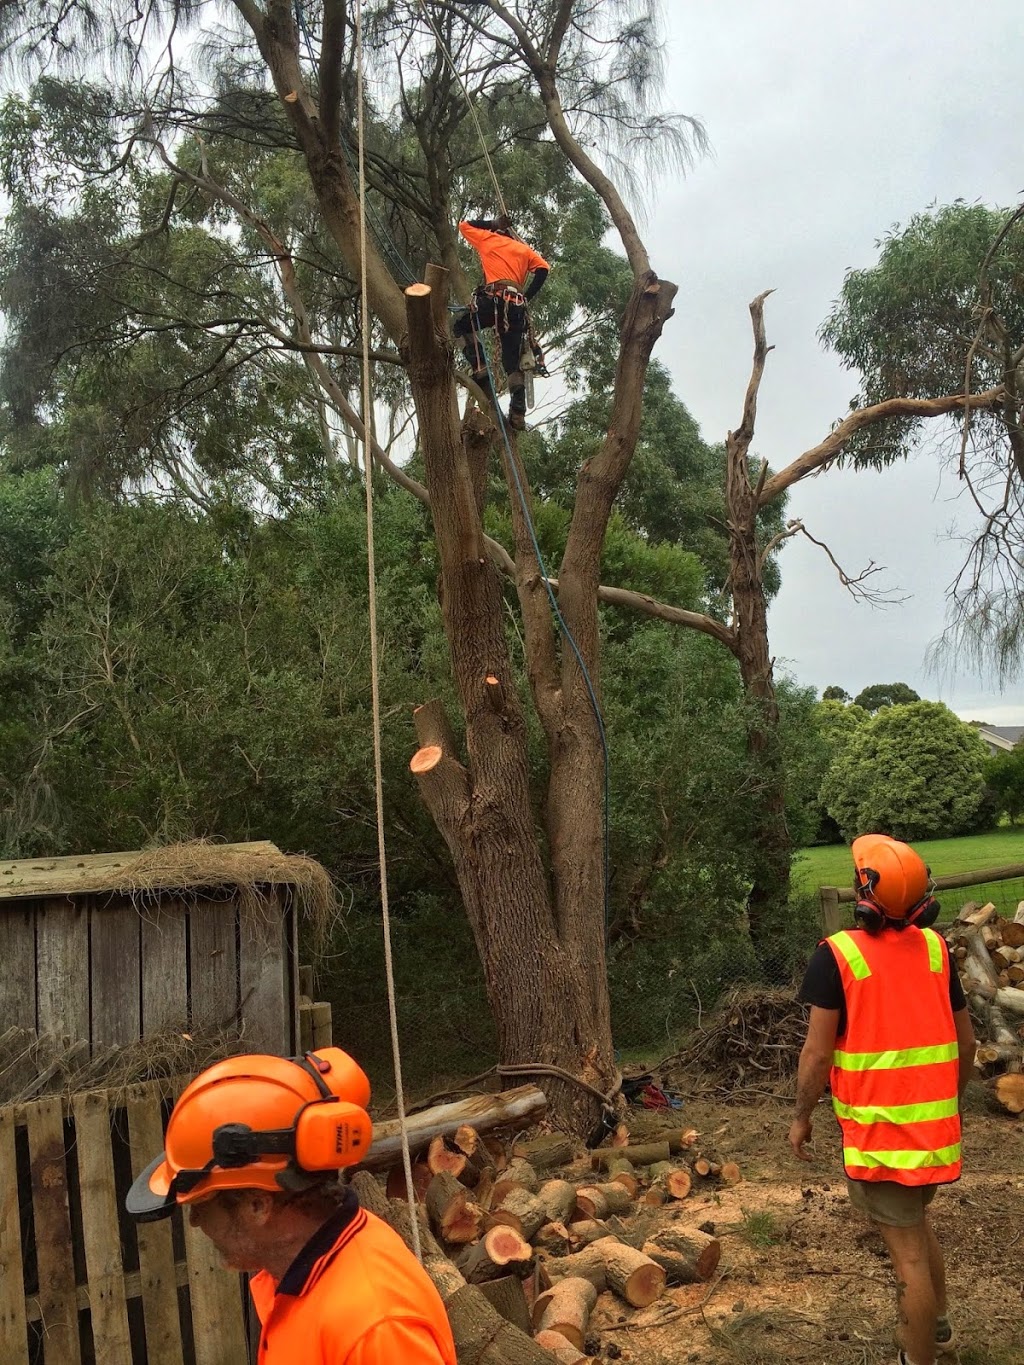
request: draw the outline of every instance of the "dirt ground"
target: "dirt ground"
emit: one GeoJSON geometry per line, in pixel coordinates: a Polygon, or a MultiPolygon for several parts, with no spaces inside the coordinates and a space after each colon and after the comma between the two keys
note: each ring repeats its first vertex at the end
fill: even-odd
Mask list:
{"type": "MultiPolygon", "coordinates": [[[[722,1260],[710,1284],[670,1289],[664,1299],[647,1310],[631,1310],[610,1294],[602,1295],[591,1323],[602,1358],[644,1365],[819,1365],[890,1365],[894,1360],[894,1287],[882,1241],[869,1225],[850,1210],[840,1169],[837,1130],[830,1108],[822,1104],[814,1130],[818,1155],[814,1164],[797,1163],[786,1143],[789,1109],[777,1103],[737,1107],[693,1098],[671,1118],[701,1131],[700,1147],[739,1163],[745,1179],[735,1187],[698,1192],[657,1215],[689,1227],[711,1223],[722,1244],[722,1260]]],[[[968,1092],[964,1127],[965,1175],[959,1184],[940,1190],[933,1206],[934,1227],[946,1253],[951,1317],[958,1333],[960,1365],[1024,1365],[1024,1121],[987,1113],[980,1084],[968,1092]]],[[[634,1141],[666,1125],[664,1115],[633,1109],[628,1120],[634,1141]]]]}

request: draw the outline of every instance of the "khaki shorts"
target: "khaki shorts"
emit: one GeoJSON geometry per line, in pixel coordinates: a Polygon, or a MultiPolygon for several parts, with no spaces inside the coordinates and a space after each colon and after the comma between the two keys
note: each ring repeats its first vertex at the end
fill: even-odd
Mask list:
{"type": "Polygon", "coordinates": [[[918,1225],[923,1221],[926,1208],[933,1200],[938,1187],[934,1185],[918,1186],[907,1186],[891,1181],[860,1181],[846,1178],[850,1201],[853,1207],[877,1223],[895,1227],[909,1227],[918,1225]]]}

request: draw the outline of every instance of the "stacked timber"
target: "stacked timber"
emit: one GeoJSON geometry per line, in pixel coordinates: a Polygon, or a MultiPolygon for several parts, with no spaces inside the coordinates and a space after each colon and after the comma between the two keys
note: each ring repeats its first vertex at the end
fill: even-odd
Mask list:
{"type": "Polygon", "coordinates": [[[1013,920],[999,916],[994,904],[967,903],[946,932],[951,958],[958,968],[978,1035],[976,1066],[997,1105],[1015,1116],[1024,1113],[1024,901],[1020,902],[1013,920]]]}
{"type": "Polygon", "coordinates": [[[496,1134],[502,1120],[489,1111],[488,1101],[508,1108],[508,1096],[483,1096],[461,1104],[473,1106],[473,1121],[455,1105],[417,1115],[411,1186],[397,1163],[380,1178],[364,1167],[351,1181],[363,1205],[384,1219],[412,1244],[412,1219],[419,1227],[425,1266],[446,1303],[460,1360],[485,1365],[550,1365],[552,1358],[573,1363],[585,1358],[591,1317],[600,1294],[610,1294],[622,1305],[639,1311],[657,1302],[670,1286],[708,1281],[715,1273],[721,1252],[719,1241],[694,1227],[666,1226],[664,1203],[678,1209],[693,1190],[740,1179],[737,1167],[699,1149],[697,1132],[673,1130],[650,1143],[633,1145],[620,1132],[617,1145],[591,1152],[589,1173],[573,1139],[554,1133],[506,1146],[496,1134]]]}

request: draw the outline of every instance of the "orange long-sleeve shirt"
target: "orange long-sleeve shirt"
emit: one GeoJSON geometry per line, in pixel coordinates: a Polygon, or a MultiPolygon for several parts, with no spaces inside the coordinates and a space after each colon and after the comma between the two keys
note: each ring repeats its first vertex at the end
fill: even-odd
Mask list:
{"type": "Polygon", "coordinates": [[[505,280],[513,282],[521,289],[525,286],[528,275],[537,269],[549,270],[550,266],[543,257],[527,244],[504,234],[475,226],[467,220],[459,223],[459,231],[463,238],[473,246],[480,258],[486,283],[505,280]]]}
{"type": "Polygon", "coordinates": [[[262,1327],[257,1365],[412,1365],[456,1365],[455,1349],[445,1309],[435,1287],[398,1235],[377,1217],[359,1208],[351,1190],[336,1214],[317,1232],[278,1283],[265,1271],[252,1276],[250,1290],[262,1327]]]}

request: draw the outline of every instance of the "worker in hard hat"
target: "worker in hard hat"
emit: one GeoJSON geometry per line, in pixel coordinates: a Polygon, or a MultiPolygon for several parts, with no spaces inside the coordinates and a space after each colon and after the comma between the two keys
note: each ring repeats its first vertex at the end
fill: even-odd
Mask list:
{"type": "Polygon", "coordinates": [[[855,872],[855,928],[835,933],[819,945],[808,966],[800,996],[810,1007],[809,1029],[799,1062],[796,1108],[788,1139],[798,1158],[809,1160],[813,1113],[828,1081],[842,1134],[843,1158],[851,1204],[875,1223],[893,1262],[898,1293],[900,1365],[934,1365],[938,1356],[955,1349],[954,1333],[947,1314],[944,1258],[927,1212],[938,1186],[958,1180],[961,1173],[961,1131],[959,1103],[974,1066],[975,1040],[963,989],[943,938],[931,928],[939,913],[928,869],[912,847],[883,834],[868,834],[854,840],[851,849],[855,872]]]}
{"type": "Polygon", "coordinates": [[[164,1149],[136,1179],[125,1202],[129,1213],[141,1222],[167,1217],[178,1205],[215,1246],[226,1268],[251,1274],[250,1289],[262,1327],[259,1365],[455,1365],[455,1350],[444,1306],[434,1285],[395,1231],[359,1205],[353,1190],[337,1184],[338,1171],[364,1160],[372,1139],[372,1124],[366,1111],[371,1087],[361,1068],[339,1048],[326,1048],[296,1059],[250,1054],[216,1063],[191,1082],[175,1105],[166,1130],[164,1149]]]}
{"type": "Polygon", "coordinates": [[[522,367],[524,344],[531,348],[535,372],[547,375],[542,352],[533,342],[527,305],[545,284],[550,268],[547,261],[516,235],[506,214],[495,219],[465,220],[458,225],[461,236],[478,252],[485,282],[475,290],[470,310],[457,318],[452,331],[463,343],[464,354],[477,384],[494,400],[481,332],[493,326],[501,346],[502,364],[508,381],[510,400],[508,423],[515,431],[525,428],[526,382],[522,367]]]}

